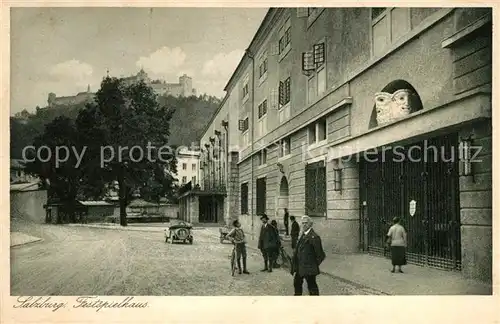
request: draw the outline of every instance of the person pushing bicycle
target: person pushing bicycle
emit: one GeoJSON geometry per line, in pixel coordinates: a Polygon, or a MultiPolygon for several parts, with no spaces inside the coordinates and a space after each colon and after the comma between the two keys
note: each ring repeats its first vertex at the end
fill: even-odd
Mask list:
{"type": "Polygon", "coordinates": [[[246,274],[250,274],[247,270],[247,260],[246,245],[245,234],[243,230],[239,221],[235,220],[233,223],[234,228],[225,236],[230,239],[233,244],[235,244],[237,262],[240,275],[242,273],[246,274]],[[241,258],[243,258],[243,272],[241,265],[241,258]]]}

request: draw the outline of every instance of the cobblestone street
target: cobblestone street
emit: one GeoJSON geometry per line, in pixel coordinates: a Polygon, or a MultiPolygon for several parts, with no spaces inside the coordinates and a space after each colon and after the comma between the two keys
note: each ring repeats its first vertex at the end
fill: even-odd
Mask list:
{"type": "MultiPolygon", "coordinates": [[[[166,244],[162,232],[149,232],[110,230],[93,228],[29,224],[12,224],[12,231],[17,230],[43,239],[43,241],[22,246],[11,248],[11,295],[154,295],[158,296],[177,295],[189,296],[198,295],[293,295],[292,277],[285,269],[277,269],[272,273],[260,273],[262,265],[261,257],[257,251],[249,249],[248,264],[250,275],[238,275],[231,277],[229,263],[229,256],[232,246],[227,243],[223,244],[206,229],[193,229],[194,245],[166,244]]],[[[361,288],[325,275],[320,275],[318,279],[321,295],[356,295],[374,293],[365,291],[361,288]]]]}

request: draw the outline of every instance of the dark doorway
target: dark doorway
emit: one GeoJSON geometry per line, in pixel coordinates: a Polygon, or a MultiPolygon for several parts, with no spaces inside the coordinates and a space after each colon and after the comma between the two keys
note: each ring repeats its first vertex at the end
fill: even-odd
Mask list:
{"type": "Polygon", "coordinates": [[[217,223],[222,216],[223,199],[219,196],[212,195],[208,196],[199,196],[199,223],[217,223]]]}

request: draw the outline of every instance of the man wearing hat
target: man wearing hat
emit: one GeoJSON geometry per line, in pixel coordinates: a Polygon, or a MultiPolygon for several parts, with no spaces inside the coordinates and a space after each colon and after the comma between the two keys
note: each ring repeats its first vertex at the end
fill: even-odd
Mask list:
{"type": "Polygon", "coordinates": [[[294,275],[294,295],[302,295],[303,285],[304,278],[306,280],[310,296],[311,295],[319,295],[319,289],[316,280],[316,276],[320,273],[319,266],[325,258],[325,254],[322,246],[321,239],[315,232],[312,227],[313,222],[311,218],[307,216],[303,216],[301,220],[303,232],[297,243],[297,247],[294,250],[292,261],[291,274],[294,275]]]}
{"type": "Polygon", "coordinates": [[[275,252],[278,248],[280,239],[278,234],[276,230],[272,225],[268,224],[268,216],[264,213],[260,218],[262,222],[262,226],[260,232],[258,244],[258,248],[261,252],[263,256],[264,260],[264,268],[260,271],[265,271],[272,272],[273,265],[276,258],[275,252]]]}

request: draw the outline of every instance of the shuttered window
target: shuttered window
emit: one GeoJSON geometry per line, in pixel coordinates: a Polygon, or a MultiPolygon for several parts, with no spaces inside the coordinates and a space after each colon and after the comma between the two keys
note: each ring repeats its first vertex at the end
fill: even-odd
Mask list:
{"type": "Polygon", "coordinates": [[[323,160],[315,163],[307,164],[305,170],[305,213],[309,216],[326,216],[326,168],[323,160]]]}
{"type": "Polygon", "coordinates": [[[248,183],[245,183],[241,184],[241,191],[240,189],[241,195],[241,214],[248,214],[248,183]]]}
{"type": "Polygon", "coordinates": [[[262,214],[266,212],[266,178],[258,178],[256,182],[256,211],[258,215],[262,214]]]}

